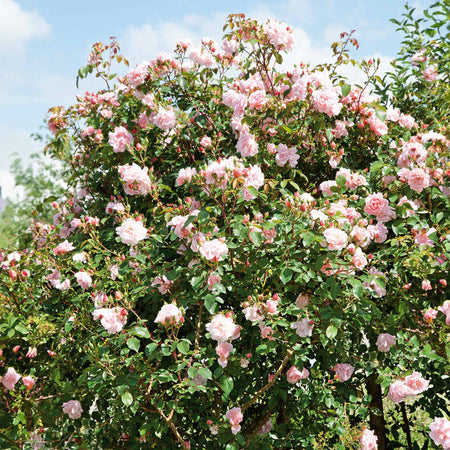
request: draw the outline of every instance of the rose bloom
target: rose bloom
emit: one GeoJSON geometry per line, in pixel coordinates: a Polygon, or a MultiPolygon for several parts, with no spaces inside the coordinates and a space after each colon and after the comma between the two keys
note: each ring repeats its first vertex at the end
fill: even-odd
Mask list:
{"type": "Polygon", "coordinates": [[[221,282],[221,278],[220,275],[214,274],[213,274],[209,276],[207,280],[207,286],[210,291],[211,291],[215,290],[214,285],[219,283],[221,282]]]}
{"type": "Polygon", "coordinates": [[[361,270],[367,265],[367,260],[364,254],[360,248],[358,247],[355,252],[352,258],[352,263],[355,267],[356,269],[361,270]]]}
{"type": "Polygon", "coordinates": [[[361,445],[359,450],[375,450],[378,448],[377,443],[377,437],[372,430],[366,428],[363,432],[360,439],[360,443],[361,445]]]}
{"type": "Polygon", "coordinates": [[[226,413],[226,417],[229,421],[232,426],[231,430],[233,434],[237,434],[240,430],[241,428],[239,424],[243,419],[243,415],[241,411],[241,408],[236,407],[229,410],[226,413]]]}
{"type": "Polygon", "coordinates": [[[21,376],[11,367],[10,366],[7,370],[6,374],[2,377],[1,378],[1,382],[6,389],[10,390],[14,390],[15,384],[20,380],[21,376]]]}
{"type": "Polygon", "coordinates": [[[305,318],[300,321],[294,322],[296,323],[291,324],[291,328],[296,329],[296,333],[301,337],[307,337],[312,335],[312,331],[314,327],[314,325],[310,319],[306,318],[305,318]]]}
{"type": "Polygon", "coordinates": [[[132,245],[136,245],[140,241],[146,238],[147,234],[147,229],[143,225],[141,221],[133,220],[135,219],[128,218],[123,222],[121,226],[116,228],[116,232],[120,237],[122,242],[126,244],[132,245]]]}
{"type": "Polygon", "coordinates": [[[350,379],[354,371],[354,367],[352,365],[348,364],[336,364],[332,370],[335,372],[337,377],[339,381],[344,382],[350,379]]]}
{"type": "Polygon", "coordinates": [[[426,291],[428,290],[432,290],[432,286],[430,281],[426,279],[424,280],[422,280],[422,284],[421,285],[422,289],[426,291]]]}
{"type": "Polygon", "coordinates": [[[90,275],[88,273],[79,271],[81,272],[79,272],[75,273],[75,278],[76,276],[77,281],[82,288],[83,289],[87,289],[91,287],[92,283],[92,279],[90,275]]]}
{"type": "Polygon", "coordinates": [[[412,374],[406,377],[405,376],[404,383],[412,390],[411,395],[417,395],[423,392],[428,389],[428,386],[430,382],[429,380],[425,380],[419,372],[413,372],[412,374]]]}
{"type": "Polygon", "coordinates": [[[364,211],[368,214],[377,216],[381,216],[385,214],[386,208],[389,208],[389,201],[383,197],[383,194],[379,193],[374,194],[370,194],[366,197],[364,211]]]}
{"type": "Polygon", "coordinates": [[[391,346],[395,344],[396,338],[396,337],[388,333],[383,333],[378,336],[377,342],[376,344],[379,351],[383,352],[387,352],[389,351],[391,346]]]}
{"type": "Polygon", "coordinates": [[[75,249],[75,248],[71,243],[66,240],[63,241],[63,242],[59,244],[55,249],[54,247],[53,253],[56,255],[64,254],[75,249]]]}
{"type": "Polygon", "coordinates": [[[449,325],[450,325],[450,300],[446,300],[442,306],[438,307],[438,311],[440,311],[444,314],[446,315],[446,324],[449,325]]]}
{"type": "Polygon", "coordinates": [[[127,129],[122,126],[115,128],[114,132],[109,132],[109,139],[108,143],[112,146],[115,153],[125,151],[127,146],[133,143],[133,136],[127,130],[127,129]]]}
{"type": "Polygon", "coordinates": [[[309,376],[309,372],[305,367],[301,372],[294,366],[293,366],[286,372],[287,380],[289,383],[296,384],[299,380],[303,379],[307,379],[309,376]]]}
{"type": "Polygon", "coordinates": [[[429,435],[436,445],[442,445],[444,450],[450,450],[450,421],[443,417],[437,418],[430,424],[430,431],[429,435]]]}
{"type": "Polygon", "coordinates": [[[137,164],[133,163],[132,165],[128,164],[123,165],[118,168],[119,173],[124,183],[124,188],[125,192],[129,195],[145,195],[150,192],[152,184],[148,175],[148,167],[141,168],[137,164]]]}
{"type": "Polygon", "coordinates": [[[28,390],[32,389],[35,383],[35,380],[30,376],[25,376],[27,377],[22,377],[22,381],[28,390]]]}
{"type": "Polygon", "coordinates": [[[241,156],[244,157],[255,156],[258,152],[258,145],[253,135],[247,132],[244,132],[240,134],[238,141],[236,145],[236,149],[240,152],[241,156]]]}
{"type": "Polygon", "coordinates": [[[63,412],[67,414],[68,414],[71,419],[75,419],[80,418],[83,411],[83,410],[79,401],[75,400],[70,400],[70,401],[63,403],[63,412]]]}
{"type": "Polygon", "coordinates": [[[102,325],[110,334],[114,334],[121,331],[127,320],[126,311],[120,308],[116,307],[111,309],[101,308],[93,310],[93,316],[94,320],[100,319],[102,325]],[[121,313],[125,311],[125,315],[121,313]]]}
{"type": "Polygon", "coordinates": [[[423,312],[423,316],[426,321],[428,322],[432,322],[437,316],[438,311],[430,308],[423,312]]]}
{"type": "Polygon", "coordinates": [[[212,239],[214,240],[207,241],[201,244],[200,249],[200,254],[208,260],[211,261],[219,261],[220,258],[228,253],[228,248],[226,244],[221,242],[219,239],[212,239]]]}
{"type": "Polygon", "coordinates": [[[431,186],[431,181],[430,177],[423,169],[419,168],[415,168],[410,171],[409,172],[406,178],[409,186],[411,189],[419,193],[420,193],[427,187],[431,186]]]}
{"type": "Polygon", "coordinates": [[[243,309],[243,313],[244,313],[246,319],[251,321],[254,322],[259,321],[257,322],[264,320],[264,317],[260,312],[259,308],[255,306],[250,306],[243,309]]]}
{"type": "Polygon", "coordinates": [[[172,304],[164,304],[158,313],[156,318],[154,322],[156,323],[160,323],[164,325],[174,324],[178,325],[179,323],[183,321],[183,316],[181,311],[176,305],[172,303],[172,304]]]}
{"type": "Polygon", "coordinates": [[[412,395],[412,391],[410,387],[405,384],[404,381],[399,380],[390,385],[388,395],[388,397],[392,402],[397,403],[404,401],[409,395],[412,395]]]}
{"type": "Polygon", "coordinates": [[[231,338],[231,339],[235,339],[239,337],[240,329],[233,321],[232,317],[227,317],[221,314],[216,314],[213,318],[210,323],[206,324],[206,330],[210,332],[211,338],[220,342],[224,342],[231,338]]]}
{"type": "Polygon", "coordinates": [[[347,233],[343,231],[336,228],[327,228],[323,233],[328,245],[328,250],[342,250],[346,246],[348,241],[348,237],[347,233]]]}
{"type": "Polygon", "coordinates": [[[175,127],[176,123],[176,117],[173,108],[165,109],[161,106],[159,106],[158,114],[154,116],[152,121],[154,125],[166,131],[175,127]]]}
{"type": "Polygon", "coordinates": [[[183,169],[180,169],[178,176],[176,180],[176,186],[180,186],[186,183],[190,183],[193,176],[195,176],[197,172],[195,168],[187,168],[183,169]]]}

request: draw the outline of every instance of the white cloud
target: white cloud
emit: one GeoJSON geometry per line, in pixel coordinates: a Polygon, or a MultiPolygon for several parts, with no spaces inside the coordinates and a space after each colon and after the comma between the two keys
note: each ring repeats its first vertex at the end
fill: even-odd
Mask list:
{"type": "Polygon", "coordinates": [[[121,45],[122,53],[129,59],[131,67],[143,61],[152,59],[159,53],[163,51],[167,52],[171,52],[175,49],[175,45],[178,40],[182,38],[189,38],[192,42],[193,46],[199,46],[202,37],[209,37],[216,40],[220,39],[222,35],[221,31],[226,19],[226,13],[219,13],[212,16],[192,15],[187,15],[181,18],[179,22],[173,22],[167,21],[154,24],[145,24],[139,27],[131,26],[126,30],[123,41],[121,45]]]}
{"type": "Polygon", "coordinates": [[[45,36],[50,32],[50,26],[40,14],[36,11],[29,11],[22,9],[14,0],[0,0],[0,52],[12,55],[23,51],[28,40],[45,36]]]}

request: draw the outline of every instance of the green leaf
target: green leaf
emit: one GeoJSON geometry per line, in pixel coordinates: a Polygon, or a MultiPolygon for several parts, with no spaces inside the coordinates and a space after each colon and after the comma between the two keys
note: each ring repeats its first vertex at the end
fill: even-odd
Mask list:
{"type": "Polygon", "coordinates": [[[129,348],[137,352],[139,351],[140,343],[140,342],[137,338],[131,337],[133,338],[128,338],[126,343],[129,348]]]}
{"type": "Polygon", "coordinates": [[[140,337],[143,338],[150,338],[150,336],[149,332],[147,328],[141,327],[136,326],[134,329],[135,334],[140,337]]]}
{"type": "Polygon", "coordinates": [[[227,398],[233,389],[234,385],[233,379],[231,377],[223,376],[220,381],[220,384],[226,398],[227,398]]]}
{"type": "Polygon", "coordinates": [[[22,334],[28,334],[29,332],[29,330],[23,326],[19,324],[15,326],[15,330],[21,333],[22,334]]]}
{"type": "Polygon", "coordinates": [[[122,401],[125,406],[129,406],[131,405],[133,401],[133,397],[131,393],[127,391],[128,392],[123,393],[121,396],[122,401]]]}
{"type": "Polygon", "coordinates": [[[190,342],[188,340],[184,339],[183,340],[177,343],[177,347],[178,351],[182,354],[187,354],[189,351],[190,342]]]}
{"type": "Polygon", "coordinates": [[[253,231],[249,233],[250,240],[252,241],[254,245],[259,246],[261,243],[264,237],[262,233],[254,231],[253,231]]]}
{"type": "Polygon", "coordinates": [[[207,379],[212,379],[212,373],[208,368],[202,367],[198,369],[198,373],[203,377],[207,379]]]}
{"type": "Polygon", "coordinates": [[[287,284],[292,278],[293,274],[293,271],[289,268],[283,268],[280,274],[280,280],[281,280],[283,284],[287,284]]]}
{"type": "Polygon", "coordinates": [[[351,90],[351,86],[347,84],[344,84],[341,89],[342,93],[342,96],[345,97],[349,94],[351,90]]]}
{"type": "Polygon", "coordinates": [[[346,182],[346,178],[342,175],[338,175],[336,179],[336,181],[337,185],[341,187],[345,186],[346,182]]]}
{"type": "Polygon", "coordinates": [[[198,372],[197,368],[193,367],[189,367],[188,370],[188,376],[192,379],[193,379],[197,376],[198,372]]]}
{"type": "Polygon", "coordinates": [[[335,338],[337,334],[337,330],[338,331],[336,327],[332,325],[329,325],[326,330],[326,336],[331,340],[335,338]]]}
{"type": "Polygon", "coordinates": [[[155,343],[149,343],[145,348],[145,352],[148,356],[149,355],[154,352],[154,350],[159,346],[155,343]]]}

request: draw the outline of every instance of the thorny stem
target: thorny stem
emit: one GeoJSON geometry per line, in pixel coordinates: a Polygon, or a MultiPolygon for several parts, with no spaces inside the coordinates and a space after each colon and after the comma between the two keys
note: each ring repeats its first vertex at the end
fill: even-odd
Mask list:
{"type": "Polygon", "coordinates": [[[265,392],[270,389],[280,375],[292,356],[294,352],[289,348],[285,357],[277,370],[271,380],[254,395],[241,409],[242,413],[246,410],[265,392]]]}

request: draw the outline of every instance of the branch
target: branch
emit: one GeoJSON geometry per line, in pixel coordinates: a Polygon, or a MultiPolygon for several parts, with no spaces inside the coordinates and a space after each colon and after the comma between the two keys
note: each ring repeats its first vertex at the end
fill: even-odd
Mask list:
{"type": "Polygon", "coordinates": [[[254,395],[241,409],[242,413],[246,410],[265,392],[270,389],[280,375],[294,353],[292,349],[288,349],[287,354],[271,380],[254,395]]]}

